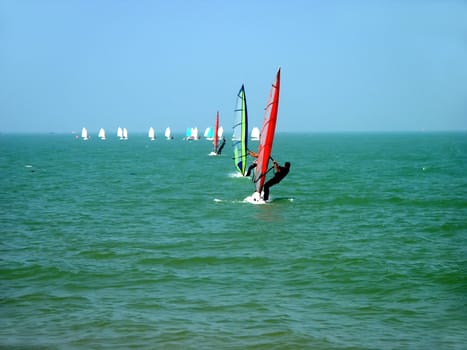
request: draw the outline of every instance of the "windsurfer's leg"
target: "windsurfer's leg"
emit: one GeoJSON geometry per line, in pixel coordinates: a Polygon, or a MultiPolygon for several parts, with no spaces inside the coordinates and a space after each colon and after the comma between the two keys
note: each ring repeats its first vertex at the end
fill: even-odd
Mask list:
{"type": "Polygon", "coordinates": [[[265,184],[263,188],[264,194],[263,192],[263,197],[264,201],[267,201],[269,197],[269,187],[271,187],[267,184],[265,184]]]}
{"type": "Polygon", "coordinates": [[[254,169],[256,167],[257,163],[254,163],[250,165],[245,176],[248,176],[246,177],[250,176],[252,169],[254,169]]]}
{"type": "Polygon", "coordinates": [[[264,193],[263,198],[266,202],[269,198],[269,193],[270,187],[271,187],[278,183],[278,181],[273,177],[264,184],[263,189],[264,193]]]}

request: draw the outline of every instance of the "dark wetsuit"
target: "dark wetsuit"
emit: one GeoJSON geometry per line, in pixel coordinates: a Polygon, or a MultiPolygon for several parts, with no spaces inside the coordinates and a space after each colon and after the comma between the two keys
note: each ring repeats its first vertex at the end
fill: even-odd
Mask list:
{"type": "Polygon", "coordinates": [[[224,147],[226,142],[225,138],[224,138],[222,143],[218,150],[217,154],[220,155],[222,151],[222,150],[224,147]]]}
{"type": "MultiPolygon", "coordinates": [[[[251,172],[257,165],[257,160],[255,160],[249,167],[245,176],[247,177],[250,176],[251,172]]],[[[258,154],[252,151],[248,150],[249,153],[251,157],[257,158],[258,156],[258,154]]]]}
{"type": "Polygon", "coordinates": [[[255,162],[253,163],[249,166],[249,167],[245,176],[247,177],[250,176],[251,172],[257,165],[257,163],[255,162]]]}
{"type": "Polygon", "coordinates": [[[269,190],[273,185],[277,184],[285,177],[286,177],[290,169],[286,167],[278,166],[279,170],[275,172],[275,173],[274,177],[269,180],[265,183],[263,188],[264,192],[263,198],[266,202],[267,201],[269,197],[269,190]]]}

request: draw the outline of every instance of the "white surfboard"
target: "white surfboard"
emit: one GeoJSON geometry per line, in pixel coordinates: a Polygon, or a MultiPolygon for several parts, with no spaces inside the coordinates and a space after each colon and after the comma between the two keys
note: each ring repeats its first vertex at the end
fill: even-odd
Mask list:
{"type": "Polygon", "coordinates": [[[258,192],[254,192],[251,196],[246,197],[244,200],[245,201],[252,204],[265,204],[267,203],[258,192]]]}

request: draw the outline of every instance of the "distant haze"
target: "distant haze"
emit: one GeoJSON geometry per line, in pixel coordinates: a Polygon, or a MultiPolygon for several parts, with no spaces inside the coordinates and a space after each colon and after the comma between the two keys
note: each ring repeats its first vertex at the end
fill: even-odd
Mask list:
{"type": "Polygon", "coordinates": [[[251,126],[261,126],[270,88],[278,68],[282,67],[282,83],[277,131],[346,131],[467,130],[467,2],[450,0],[315,1],[311,0],[269,1],[113,1],[80,1],[74,0],[10,1],[0,1],[0,132],[79,132],[83,126],[94,134],[102,127],[113,133],[120,125],[132,132],[144,132],[152,125],[160,135],[167,126],[180,133],[188,127],[204,128],[213,124],[217,110],[226,133],[230,132],[236,95],[241,86],[245,84],[251,126]]]}

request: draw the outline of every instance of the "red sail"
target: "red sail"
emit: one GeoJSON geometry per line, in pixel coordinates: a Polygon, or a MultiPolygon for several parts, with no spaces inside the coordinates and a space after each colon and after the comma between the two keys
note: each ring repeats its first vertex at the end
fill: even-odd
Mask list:
{"type": "Polygon", "coordinates": [[[256,185],[256,191],[261,193],[266,178],[266,174],[268,170],[271,153],[273,144],[276,125],[279,103],[280,79],[280,68],[277,73],[276,80],[271,89],[267,106],[266,106],[264,119],[261,134],[260,144],[258,150],[257,167],[256,165],[254,176],[254,181],[256,185]]]}
{"type": "Polygon", "coordinates": [[[218,139],[219,120],[219,112],[217,111],[215,127],[214,132],[214,138],[213,142],[214,146],[214,152],[217,153],[218,143],[219,140],[218,139]]]}

